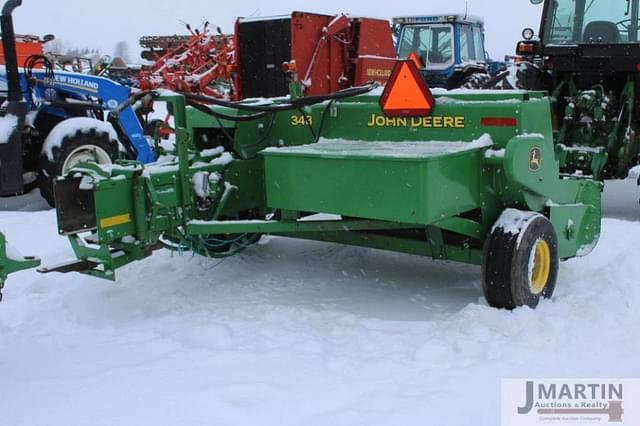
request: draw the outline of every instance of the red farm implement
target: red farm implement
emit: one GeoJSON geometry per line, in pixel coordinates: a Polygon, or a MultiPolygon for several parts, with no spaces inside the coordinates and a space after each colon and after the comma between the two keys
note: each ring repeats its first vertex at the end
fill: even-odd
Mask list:
{"type": "Polygon", "coordinates": [[[219,85],[220,82],[231,82],[231,72],[234,60],[234,44],[232,38],[221,34],[212,34],[207,23],[201,31],[197,30],[192,32],[192,36],[184,43],[176,47],[167,49],[162,57],[157,57],[153,65],[141,71],[138,77],[140,90],[149,90],[164,88],[180,92],[201,94],[221,98],[228,97],[229,90],[225,92],[219,85]]]}
{"type": "MultiPolygon", "coordinates": [[[[288,95],[289,77],[282,67],[283,63],[291,64],[302,82],[305,96],[323,95],[371,81],[386,82],[395,62],[395,54],[390,23],[384,20],[365,18],[356,18],[345,15],[332,16],[295,12],[290,15],[280,17],[239,19],[236,23],[234,36],[226,36],[218,29],[217,34],[212,34],[207,24],[201,31],[193,31],[189,39],[176,46],[168,42],[166,37],[155,38],[166,43],[158,44],[159,50],[166,53],[162,56],[157,55],[155,64],[142,71],[139,77],[140,88],[144,90],[163,88],[180,92],[192,93],[234,100],[259,97],[275,97],[288,95]]],[[[145,37],[145,42],[153,40],[145,37]]]]}

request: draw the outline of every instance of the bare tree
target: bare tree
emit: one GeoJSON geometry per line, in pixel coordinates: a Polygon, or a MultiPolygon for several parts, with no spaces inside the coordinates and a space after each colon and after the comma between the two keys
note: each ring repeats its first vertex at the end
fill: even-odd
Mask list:
{"type": "Polygon", "coordinates": [[[129,62],[130,58],[130,51],[128,43],[125,41],[121,41],[116,44],[114,51],[114,58],[121,57],[125,62],[129,62]]]}

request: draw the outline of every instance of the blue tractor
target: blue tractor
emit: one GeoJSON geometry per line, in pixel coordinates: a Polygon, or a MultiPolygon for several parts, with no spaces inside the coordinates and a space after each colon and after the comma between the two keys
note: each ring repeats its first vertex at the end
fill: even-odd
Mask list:
{"type": "Polygon", "coordinates": [[[397,56],[402,59],[413,57],[419,60],[423,75],[430,87],[453,89],[462,87],[476,89],[480,89],[506,69],[505,63],[491,60],[485,48],[484,23],[481,19],[466,15],[435,15],[431,16],[421,16],[399,17],[392,19],[397,39],[397,56]]]}
{"type": "Polygon", "coordinates": [[[6,65],[0,69],[0,196],[11,196],[20,194],[38,185],[44,198],[53,206],[53,187],[54,181],[80,162],[91,160],[106,165],[121,157],[133,159],[146,163],[156,161],[151,141],[145,134],[145,123],[141,111],[136,111],[151,103],[150,95],[132,94],[131,89],[105,78],[85,74],[56,71],[50,61],[44,56],[32,56],[23,64],[18,64],[12,14],[14,10],[22,4],[22,0],[7,0],[2,10],[2,42],[4,49],[6,65]]]}

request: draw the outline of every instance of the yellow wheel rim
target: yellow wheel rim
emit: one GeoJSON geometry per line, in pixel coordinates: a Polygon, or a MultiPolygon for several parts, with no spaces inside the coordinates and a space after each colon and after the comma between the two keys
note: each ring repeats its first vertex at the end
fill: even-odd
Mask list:
{"type": "Polygon", "coordinates": [[[538,295],[544,291],[548,283],[551,271],[551,265],[552,261],[551,256],[551,250],[549,245],[546,241],[541,239],[536,244],[532,256],[533,266],[530,279],[531,283],[531,290],[533,294],[538,295]]]}

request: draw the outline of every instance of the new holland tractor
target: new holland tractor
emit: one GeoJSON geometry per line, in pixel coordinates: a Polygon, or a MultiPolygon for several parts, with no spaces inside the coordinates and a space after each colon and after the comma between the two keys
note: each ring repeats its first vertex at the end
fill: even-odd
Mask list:
{"type": "Polygon", "coordinates": [[[12,12],[22,4],[22,0],[8,0],[2,10],[2,40],[5,66],[0,67],[0,156],[0,196],[11,196],[20,194],[38,185],[44,198],[53,206],[53,182],[59,176],[64,175],[78,162],[92,160],[102,164],[110,164],[118,157],[132,158],[147,163],[155,160],[155,153],[150,141],[144,134],[144,122],[135,109],[145,104],[140,97],[133,95],[130,89],[108,79],[81,73],[57,71],[46,57],[41,55],[30,56],[22,63],[18,62],[12,12]]]}
{"type": "MultiPolygon", "coordinates": [[[[518,44],[517,52],[526,60],[518,75],[519,86],[526,89],[547,90],[550,96],[554,139],[562,176],[590,176],[597,180],[627,178],[630,168],[639,163],[640,146],[637,133],[640,127],[640,21],[638,0],[544,0],[542,20],[538,38],[531,28],[523,32],[524,40],[518,44]]],[[[530,0],[534,4],[542,4],[543,0],[530,0]]]]}

